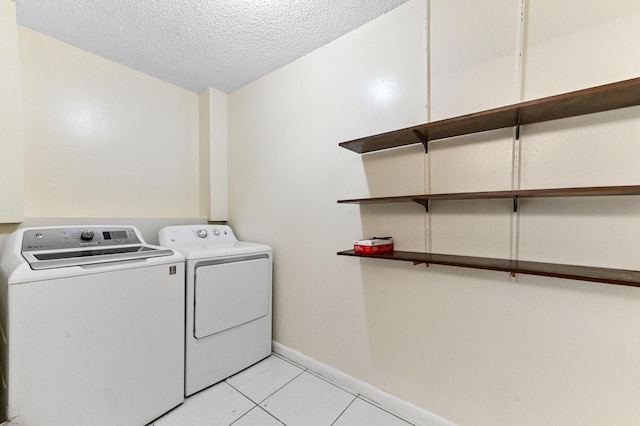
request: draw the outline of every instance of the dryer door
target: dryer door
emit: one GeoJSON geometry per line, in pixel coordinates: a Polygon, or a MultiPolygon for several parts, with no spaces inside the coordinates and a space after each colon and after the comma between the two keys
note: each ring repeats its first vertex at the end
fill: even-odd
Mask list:
{"type": "Polygon", "coordinates": [[[270,307],[271,265],[267,255],[259,256],[221,260],[202,263],[195,270],[195,281],[194,336],[198,339],[206,337],[254,320],[268,314],[270,307]]]}

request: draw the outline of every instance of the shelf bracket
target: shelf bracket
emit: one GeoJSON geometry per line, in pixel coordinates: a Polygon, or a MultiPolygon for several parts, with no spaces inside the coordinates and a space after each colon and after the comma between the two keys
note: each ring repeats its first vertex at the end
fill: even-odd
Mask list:
{"type": "Polygon", "coordinates": [[[428,213],[429,211],[429,199],[427,198],[415,198],[411,201],[413,201],[421,205],[425,208],[425,213],[428,213]]]}
{"type": "Polygon", "coordinates": [[[513,213],[517,213],[518,211],[519,203],[518,198],[519,197],[515,196],[513,198],[513,213]]]}
{"type": "Polygon", "coordinates": [[[517,277],[517,273],[513,271],[510,271],[510,278],[515,278],[517,277]]]}
{"type": "Polygon", "coordinates": [[[425,154],[428,154],[428,138],[426,137],[417,130],[415,129],[412,130],[414,134],[419,140],[422,144],[425,150],[425,154]]]}
{"type": "Polygon", "coordinates": [[[429,263],[425,261],[420,261],[414,260],[413,263],[414,267],[415,266],[422,264],[423,264],[428,268],[430,267],[429,263]]]}

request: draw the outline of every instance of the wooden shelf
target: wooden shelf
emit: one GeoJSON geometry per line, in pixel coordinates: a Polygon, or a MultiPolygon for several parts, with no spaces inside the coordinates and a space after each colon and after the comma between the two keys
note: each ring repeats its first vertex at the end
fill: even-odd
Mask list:
{"type": "MultiPolygon", "coordinates": [[[[360,154],[419,143],[423,144],[428,153],[428,142],[468,134],[553,120],[640,105],[640,78],[628,80],[526,102],[424,124],[342,143],[340,146],[360,154]]],[[[338,252],[339,255],[412,262],[416,264],[434,264],[526,274],[640,287],[640,271],[489,258],[400,251],[371,255],[357,254],[352,250],[338,252]]],[[[627,186],[613,186],[539,189],[409,195],[384,197],[338,200],[338,203],[365,204],[408,202],[416,202],[428,209],[430,200],[501,199],[514,199],[514,212],[519,198],[640,195],[640,185],[627,186]]]]}
{"type": "Polygon", "coordinates": [[[364,254],[356,253],[352,250],[337,252],[338,255],[411,262],[415,264],[435,264],[459,267],[507,272],[513,274],[524,274],[596,282],[629,286],[640,287],[640,271],[557,264],[504,259],[464,256],[416,252],[399,251],[377,254],[364,254]]]}
{"type": "Polygon", "coordinates": [[[419,143],[426,144],[430,141],[497,129],[541,122],[599,112],[640,105],[640,77],[610,84],[530,101],[424,124],[355,140],[339,143],[340,146],[360,154],[419,143]]]}
{"type": "Polygon", "coordinates": [[[449,193],[424,194],[368,198],[338,200],[338,203],[351,204],[372,204],[406,202],[412,201],[424,205],[426,201],[439,200],[457,200],[480,199],[508,199],[552,197],[604,196],[640,195],[640,185],[632,185],[628,186],[611,186],[589,187],[563,188],[516,190],[491,191],[479,192],[449,193]]]}

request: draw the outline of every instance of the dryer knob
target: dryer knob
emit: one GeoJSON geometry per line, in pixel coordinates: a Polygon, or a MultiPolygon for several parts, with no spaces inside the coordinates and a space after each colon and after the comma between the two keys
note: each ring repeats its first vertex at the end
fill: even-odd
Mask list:
{"type": "Polygon", "coordinates": [[[201,238],[206,238],[208,235],[207,231],[204,229],[199,229],[201,230],[197,230],[197,236],[201,238]]]}
{"type": "Polygon", "coordinates": [[[214,235],[215,236],[220,236],[220,231],[217,229],[216,229],[213,231],[214,235]]]}
{"type": "Polygon", "coordinates": [[[81,240],[89,240],[93,239],[94,235],[94,231],[84,230],[81,233],[80,238],[81,236],[81,240]]]}

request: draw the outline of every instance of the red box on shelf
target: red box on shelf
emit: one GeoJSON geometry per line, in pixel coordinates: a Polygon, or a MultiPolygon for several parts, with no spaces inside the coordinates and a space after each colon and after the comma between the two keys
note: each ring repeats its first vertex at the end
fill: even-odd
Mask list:
{"type": "Polygon", "coordinates": [[[392,238],[371,238],[373,239],[358,240],[354,241],[354,252],[357,253],[368,254],[372,254],[388,252],[392,252],[394,249],[394,243],[392,238]]]}

